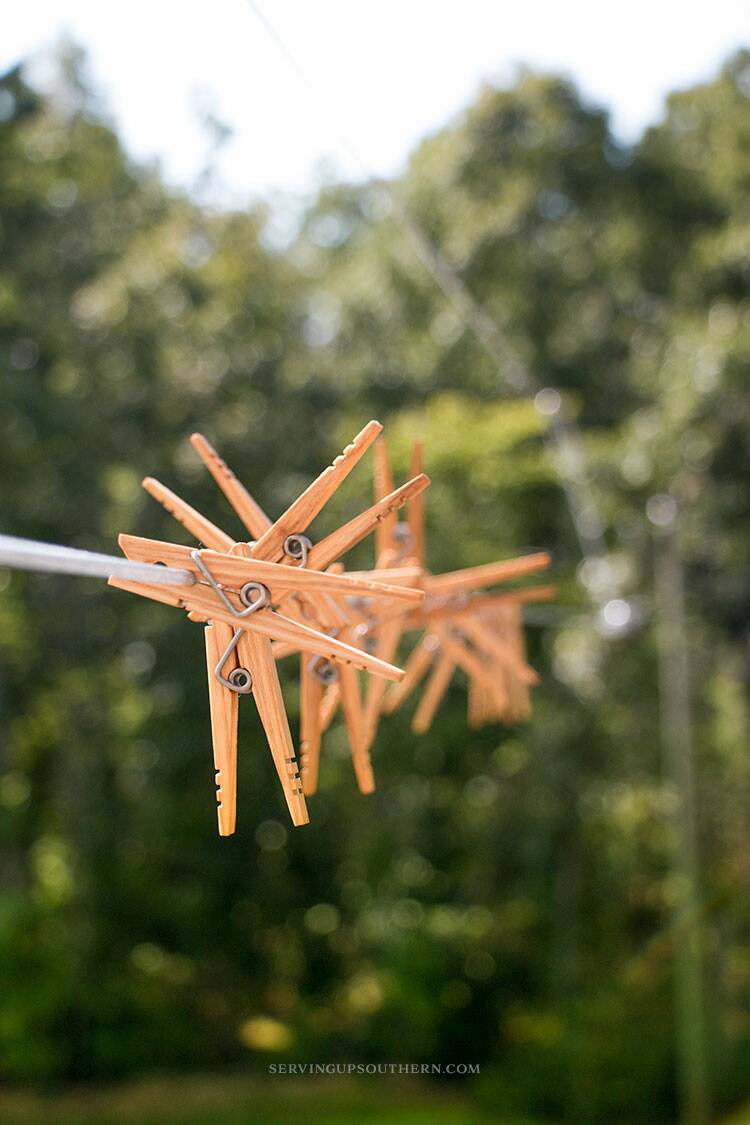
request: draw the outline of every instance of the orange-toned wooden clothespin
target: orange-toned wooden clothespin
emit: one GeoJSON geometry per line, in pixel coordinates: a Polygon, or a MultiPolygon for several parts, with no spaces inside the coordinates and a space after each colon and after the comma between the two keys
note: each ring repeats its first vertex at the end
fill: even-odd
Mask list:
{"type": "MultiPolygon", "coordinates": [[[[400,489],[394,489],[393,477],[385,439],[380,435],[375,443],[374,478],[375,508],[383,504],[389,496],[408,492],[407,522],[398,522],[394,509],[385,512],[375,531],[376,569],[367,573],[367,577],[401,585],[414,591],[418,589],[423,572],[421,562],[423,538],[421,496],[423,490],[411,488],[412,483],[424,479],[419,458],[413,456],[411,481],[400,489]],[[416,550],[413,543],[421,544],[416,550]]],[[[358,620],[350,634],[354,641],[381,659],[390,662],[395,656],[411,606],[403,605],[386,607],[383,603],[365,597],[361,599],[347,599],[350,613],[358,620]]],[[[384,688],[369,678],[362,707],[358,713],[361,723],[362,758],[367,760],[375,738],[383,704],[384,688]]],[[[329,706],[345,704],[344,694],[340,693],[329,706]]],[[[364,578],[365,574],[359,571],[359,577],[364,578]]]]}
{"type": "MultiPolygon", "coordinates": [[[[248,545],[248,555],[254,559],[285,559],[311,574],[324,569],[329,576],[336,560],[373,530],[377,533],[399,507],[419,494],[430,482],[421,472],[399,489],[390,488],[376,498],[376,504],[313,545],[304,532],[383,428],[376,422],[370,422],[346,449],[304,492],[274,525],[206,439],[201,434],[193,434],[191,442],[249,531],[259,537],[248,545]]],[[[320,715],[311,715],[310,709],[323,707],[323,696],[310,681],[322,678],[321,682],[341,678],[335,697],[343,712],[357,781],[362,793],[375,789],[369,751],[371,745],[356,671],[339,662],[330,667],[320,661],[303,657],[300,694],[301,772],[305,794],[314,793],[317,784],[318,762],[323,724],[320,715]]],[[[380,578],[377,571],[362,576],[359,591],[344,582],[282,590],[275,601],[289,617],[356,644],[357,616],[352,607],[354,602],[371,601],[376,589],[368,590],[365,583],[380,578]]],[[[402,592],[379,590],[378,602],[417,603],[424,594],[400,576],[395,584],[402,592]]],[[[294,651],[294,645],[274,642],[274,654],[278,660],[294,651]]]]}
{"type": "Polygon", "coordinates": [[[204,437],[194,433],[191,441],[254,540],[239,543],[161,483],[148,477],[143,486],[206,547],[199,549],[123,534],[119,545],[130,560],[168,565],[174,563],[195,577],[194,586],[174,587],[111,579],[111,585],[187,610],[189,618],[206,623],[206,645],[220,834],[234,832],[236,812],[237,695],[253,693],[293,823],[307,823],[308,814],[276,668],[274,647],[303,654],[303,699],[317,701],[318,719],[303,718],[303,765],[307,765],[322,728],[322,696],[310,682],[322,666],[335,674],[350,733],[355,769],[360,786],[368,792],[373,786],[362,719],[357,669],[398,681],[401,669],[349,642],[350,621],[340,608],[339,601],[364,598],[413,607],[424,595],[400,582],[389,585],[377,581],[377,575],[358,576],[324,569],[340,554],[373,530],[381,519],[429,483],[424,476],[390,495],[313,547],[304,532],[383,428],[372,421],[276,522],[272,522],[204,437]]]}
{"type": "MultiPolygon", "coordinates": [[[[408,537],[412,554],[410,562],[422,567],[419,584],[426,594],[424,602],[405,615],[393,607],[380,611],[378,628],[382,633],[400,619],[403,629],[420,629],[424,636],[405,663],[405,678],[388,692],[373,684],[370,689],[373,698],[382,697],[379,707],[382,712],[391,712],[401,705],[429,671],[430,677],[411,724],[416,733],[424,733],[430,726],[456,668],[462,668],[469,682],[469,718],[472,726],[488,721],[516,722],[530,713],[529,686],[539,681],[537,675],[526,663],[520,607],[524,601],[544,600],[555,595],[555,588],[550,586],[510,591],[502,594],[482,592],[491,587],[546,569],[551,557],[545,552],[436,575],[428,574],[425,568],[424,514],[421,499],[409,508],[408,537]]],[[[422,471],[422,443],[414,443],[410,471],[422,471]]],[[[396,558],[393,547],[382,544],[384,563],[396,558]]],[[[389,651],[395,660],[396,649],[379,650],[376,646],[374,652],[389,651]]],[[[388,473],[381,461],[381,477],[388,473]]],[[[380,572],[385,579],[389,570],[380,572]]]]}

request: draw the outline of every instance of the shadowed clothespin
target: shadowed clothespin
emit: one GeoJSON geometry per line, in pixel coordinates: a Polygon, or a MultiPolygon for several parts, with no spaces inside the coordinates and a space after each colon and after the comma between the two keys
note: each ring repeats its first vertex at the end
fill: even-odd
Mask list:
{"type": "MultiPolygon", "coordinates": [[[[539,682],[536,672],[526,663],[521,604],[553,598],[557,591],[550,585],[499,593],[486,593],[487,589],[547,568],[552,558],[545,552],[433,576],[426,570],[424,511],[422,500],[409,505],[406,524],[383,523],[377,540],[379,578],[392,582],[400,567],[411,567],[416,576],[413,583],[425,592],[425,600],[406,614],[383,607],[370,629],[380,641],[370,649],[383,659],[394,660],[402,632],[420,630],[424,634],[404,665],[405,677],[388,692],[384,683],[371,683],[367,688],[373,705],[368,720],[374,733],[380,713],[390,713],[400,706],[428,673],[429,677],[411,724],[416,734],[427,732],[457,668],[464,670],[469,682],[469,721],[473,727],[489,721],[516,722],[530,715],[530,686],[539,682]]],[[[393,483],[384,438],[380,438],[375,476],[377,489],[393,483]]],[[[413,442],[409,474],[422,472],[422,442],[413,442]]]]}

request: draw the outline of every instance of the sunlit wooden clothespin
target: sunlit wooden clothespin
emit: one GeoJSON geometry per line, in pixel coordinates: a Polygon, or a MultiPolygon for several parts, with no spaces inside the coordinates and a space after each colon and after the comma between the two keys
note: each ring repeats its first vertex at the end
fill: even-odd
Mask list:
{"type": "MultiPolygon", "coordinates": [[[[394,507],[379,522],[375,530],[376,565],[374,571],[356,572],[359,576],[399,585],[414,591],[419,590],[423,569],[422,490],[411,492],[407,505],[407,522],[399,522],[394,507]]],[[[409,612],[416,607],[405,602],[390,606],[384,615],[382,605],[365,596],[361,598],[346,598],[347,609],[357,622],[349,634],[352,640],[379,658],[388,662],[394,659],[409,612]]],[[[360,737],[367,759],[375,739],[383,702],[384,686],[369,677],[359,715],[360,737]]],[[[380,435],[374,446],[374,496],[377,507],[384,499],[401,491],[395,488],[387,450],[384,440],[380,435]]],[[[314,720],[319,751],[319,737],[340,705],[346,714],[347,702],[341,683],[328,686],[323,698],[318,692],[310,701],[310,711],[317,702],[320,717],[314,720]]],[[[421,467],[421,448],[416,448],[409,475],[411,481],[425,479],[421,467]]],[[[310,770],[303,774],[306,794],[313,792],[316,782],[316,771],[310,770]]],[[[369,788],[375,788],[373,778],[369,788]]]]}
{"type": "MultiPolygon", "coordinates": [[[[401,487],[377,496],[375,504],[313,546],[304,531],[382,430],[380,423],[371,420],[330,467],[326,469],[274,525],[202,434],[194,434],[191,439],[193,446],[256,541],[247,545],[251,557],[277,557],[280,543],[286,559],[301,567],[326,569],[408,501],[416,499],[430,482],[424,473],[416,474],[401,487]]],[[[334,711],[323,707],[323,691],[333,692],[343,712],[358,787],[363,794],[373,792],[375,785],[358,676],[354,667],[340,662],[333,663],[312,659],[302,651],[300,670],[300,761],[303,790],[309,796],[316,791],[321,739],[326,718],[329,723],[334,711]]],[[[354,632],[359,622],[351,606],[366,597],[364,589],[359,599],[354,591],[324,594],[306,589],[284,598],[284,611],[291,617],[351,643],[356,643],[354,632]]],[[[278,660],[295,650],[292,644],[274,643],[274,654],[278,660]]],[[[418,590],[404,591],[400,600],[416,603],[423,596],[418,590]]],[[[377,578],[376,572],[366,577],[377,578]]]]}
{"type": "Polygon", "coordinates": [[[188,611],[189,618],[206,623],[206,645],[220,834],[234,832],[236,813],[237,695],[253,693],[294,824],[307,823],[308,814],[276,668],[273,644],[302,654],[304,669],[312,661],[338,671],[339,684],[356,682],[357,668],[397,681],[403,673],[395,666],[347,643],[324,609],[328,603],[335,609],[334,595],[385,599],[386,603],[409,601],[413,607],[423,593],[395,584],[391,586],[351,575],[323,573],[322,569],[374,529],[380,519],[428,484],[427,478],[415,479],[313,546],[303,533],[381,430],[379,423],[371,422],[274,524],[201,435],[193,435],[193,443],[254,539],[239,543],[152,477],[143,486],[206,547],[202,550],[130,536],[120,536],[120,544],[127,557],[142,562],[179,563],[197,579],[188,589],[111,579],[111,584],[188,611]]]}

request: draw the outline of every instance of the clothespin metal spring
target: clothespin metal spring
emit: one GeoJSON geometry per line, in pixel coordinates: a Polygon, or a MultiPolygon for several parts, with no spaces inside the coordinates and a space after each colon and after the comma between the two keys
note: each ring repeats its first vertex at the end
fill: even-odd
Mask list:
{"type": "Polygon", "coordinates": [[[291,534],[284,539],[283,549],[285,554],[298,563],[302,567],[306,566],[309,552],[312,548],[312,541],[306,535],[300,534],[291,534]]]}
{"type": "MultiPolygon", "coordinates": [[[[198,549],[191,551],[191,557],[201,573],[209,583],[232,615],[243,619],[254,613],[271,605],[271,592],[265,584],[255,581],[249,581],[242,586],[239,596],[246,608],[239,611],[226,595],[222,587],[215,579],[201,557],[201,553],[198,549]]],[[[252,692],[253,682],[252,673],[241,665],[231,671],[228,677],[224,676],[223,669],[227,661],[236,648],[244,630],[238,628],[214,669],[214,674],[218,681],[227,689],[238,694],[248,694],[252,692]]]]}

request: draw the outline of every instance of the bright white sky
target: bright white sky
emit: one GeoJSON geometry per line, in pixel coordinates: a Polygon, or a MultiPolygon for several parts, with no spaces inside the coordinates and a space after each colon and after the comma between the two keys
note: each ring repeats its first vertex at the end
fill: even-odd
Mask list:
{"type": "Polygon", "coordinates": [[[708,78],[734,49],[750,43],[750,0],[636,0],[612,5],[599,0],[322,0],[256,0],[314,86],[314,95],[259,21],[248,0],[132,0],[118,5],[94,0],[27,0],[4,6],[0,47],[0,69],[46,47],[65,32],[89,51],[91,72],[131,152],[141,158],[159,157],[169,181],[190,186],[204,164],[208,139],[197,123],[196,105],[202,101],[235,131],[221,155],[218,168],[224,201],[243,202],[251,195],[310,190],[324,166],[343,175],[362,175],[340,138],[351,138],[368,171],[387,175],[397,171],[421,136],[438,128],[472,99],[483,80],[505,81],[520,62],[572,75],[588,98],[611,109],[616,132],[630,140],[659,116],[665,93],[708,78]]]}

